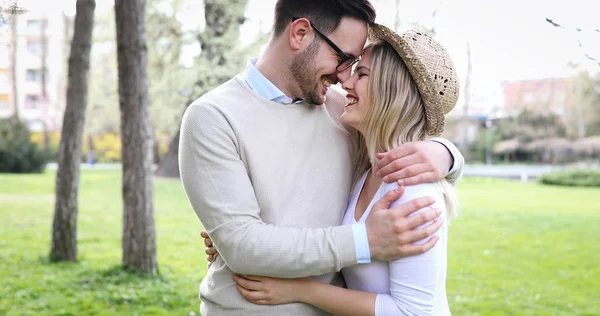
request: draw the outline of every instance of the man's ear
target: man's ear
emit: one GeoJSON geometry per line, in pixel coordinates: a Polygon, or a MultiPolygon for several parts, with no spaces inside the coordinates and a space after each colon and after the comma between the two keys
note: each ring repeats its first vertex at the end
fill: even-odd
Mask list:
{"type": "Polygon", "coordinates": [[[312,40],[315,32],[312,32],[309,20],[305,18],[300,18],[292,22],[288,35],[288,39],[292,50],[299,50],[308,45],[312,40]]]}

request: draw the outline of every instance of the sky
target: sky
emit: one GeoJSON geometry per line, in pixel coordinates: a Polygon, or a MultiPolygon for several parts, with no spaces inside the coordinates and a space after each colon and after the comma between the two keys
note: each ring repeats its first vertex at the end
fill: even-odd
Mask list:
{"type": "MultiPolygon", "coordinates": [[[[584,52],[600,60],[600,28],[600,0],[504,0],[500,1],[464,0],[399,0],[400,31],[405,30],[416,23],[436,29],[436,39],[446,47],[456,66],[460,82],[464,84],[467,71],[467,42],[470,46],[472,59],[472,87],[471,95],[485,103],[501,103],[500,86],[505,81],[566,77],[584,69],[594,73],[600,72],[600,65],[583,58],[584,52]],[[567,27],[557,28],[546,22],[547,17],[567,27]],[[582,32],[576,32],[574,28],[581,28],[582,32]],[[573,68],[570,63],[579,65],[573,68]],[[578,40],[584,48],[579,47],[578,40]],[[436,15],[432,18],[435,9],[436,15]]],[[[247,11],[248,22],[242,27],[242,39],[250,42],[261,28],[264,33],[270,29],[275,0],[249,0],[247,11]]],[[[202,27],[203,19],[202,1],[198,0],[189,0],[187,9],[179,13],[178,18],[192,28],[202,27]]],[[[371,0],[378,14],[376,22],[393,27],[396,15],[396,0],[371,0]]],[[[66,11],[74,14],[74,0],[18,0],[18,5],[66,11]]],[[[97,0],[97,12],[111,10],[113,0],[97,0]]]]}
{"type": "MultiPolygon", "coordinates": [[[[593,73],[600,72],[599,64],[582,59],[584,52],[600,60],[600,32],[595,32],[600,26],[600,0],[506,0],[498,1],[466,0],[400,0],[398,13],[401,21],[400,31],[413,27],[415,23],[435,28],[436,38],[446,47],[456,66],[461,83],[464,84],[467,72],[467,42],[470,46],[472,63],[472,98],[491,104],[501,102],[500,84],[505,81],[567,77],[579,70],[587,70],[593,73]],[[548,18],[568,27],[564,29],[554,27],[544,19],[548,18]],[[569,63],[580,63],[578,68],[569,67],[569,63]],[[582,42],[584,49],[579,48],[578,40],[582,42]],[[574,28],[581,28],[583,32],[575,32],[574,28]],[[431,15],[437,9],[435,19],[431,15]]],[[[246,31],[250,34],[257,29],[261,22],[267,31],[272,22],[272,13],[275,0],[251,0],[247,13],[252,22],[246,31]]],[[[396,0],[371,0],[377,12],[377,22],[393,28],[396,14],[396,0]]]]}

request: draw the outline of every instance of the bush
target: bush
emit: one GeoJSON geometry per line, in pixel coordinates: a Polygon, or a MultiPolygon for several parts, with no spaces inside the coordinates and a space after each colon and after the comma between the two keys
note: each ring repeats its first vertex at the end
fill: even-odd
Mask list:
{"type": "Polygon", "coordinates": [[[541,176],[538,180],[539,183],[551,185],[572,186],[595,187],[600,187],[600,170],[578,169],[572,170],[548,173],[541,176]]]}
{"type": "Polygon", "coordinates": [[[48,154],[37,146],[38,145],[31,141],[30,133],[26,125],[17,118],[9,118],[7,119],[0,119],[0,173],[38,173],[44,171],[48,158],[48,154]]]}
{"type": "MultiPolygon", "coordinates": [[[[94,136],[93,141],[94,153],[96,161],[102,163],[113,163],[121,161],[121,143],[120,136],[116,134],[112,133],[108,133],[98,136],[94,136]]],[[[84,141],[84,148],[87,148],[87,143],[88,139],[86,138],[84,141]]]]}
{"type": "Polygon", "coordinates": [[[52,132],[48,132],[45,136],[45,132],[31,132],[30,135],[31,141],[39,146],[37,147],[43,148],[47,152],[49,161],[57,161],[58,159],[60,144],[60,132],[56,131],[52,132]],[[47,137],[47,140],[44,139],[47,137]]]}

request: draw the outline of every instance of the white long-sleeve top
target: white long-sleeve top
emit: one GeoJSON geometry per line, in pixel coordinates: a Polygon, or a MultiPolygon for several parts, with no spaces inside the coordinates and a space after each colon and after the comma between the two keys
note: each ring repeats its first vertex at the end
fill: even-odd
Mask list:
{"type": "MultiPolygon", "coordinates": [[[[406,187],[404,195],[391,206],[398,205],[419,197],[430,196],[435,197],[436,202],[430,207],[419,210],[412,214],[417,214],[431,208],[438,208],[442,210],[443,225],[436,234],[440,238],[432,249],[423,254],[400,259],[390,262],[384,262],[373,260],[370,264],[352,266],[341,269],[349,289],[367,292],[378,293],[376,300],[375,315],[380,316],[411,315],[450,315],[446,294],[447,246],[447,215],[443,193],[435,183],[428,183],[406,187]]],[[[355,207],[366,178],[366,172],[353,190],[343,221],[344,224],[356,223],[355,214],[355,207]]],[[[399,187],[396,183],[388,184],[383,183],[378,190],[364,213],[358,221],[365,221],[369,214],[374,203],[390,191],[399,187]]],[[[425,243],[428,239],[418,242],[425,243]]]]}

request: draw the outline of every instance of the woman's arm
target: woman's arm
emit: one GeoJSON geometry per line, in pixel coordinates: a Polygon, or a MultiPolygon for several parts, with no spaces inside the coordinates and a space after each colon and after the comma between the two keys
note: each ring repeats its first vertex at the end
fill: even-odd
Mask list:
{"type": "MultiPolygon", "coordinates": [[[[390,283],[390,294],[378,294],[376,299],[375,316],[384,316],[417,315],[421,316],[438,314],[442,311],[436,311],[436,307],[443,309],[448,307],[440,305],[444,298],[436,297],[446,293],[439,288],[445,286],[447,252],[446,248],[447,242],[447,223],[444,223],[441,229],[434,234],[440,239],[432,249],[423,254],[395,260],[389,263],[390,283]],[[437,305],[439,300],[440,306],[437,305]]],[[[446,220],[446,210],[442,193],[438,190],[434,184],[423,184],[419,185],[406,187],[405,196],[395,203],[401,203],[403,198],[411,199],[420,196],[435,196],[436,202],[432,207],[442,209],[441,220],[446,220]]],[[[414,216],[428,208],[413,213],[414,216]]],[[[427,239],[416,243],[427,243],[427,239]]]]}
{"type": "Polygon", "coordinates": [[[375,316],[375,307],[377,294],[346,289],[317,281],[318,283],[305,293],[300,301],[317,307],[335,315],[370,316],[375,316]]]}
{"type": "MultiPolygon", "coordinates": [[[[253,276],[233,276],[234,281],[238,284],[237,289],[247,300],[256,304],[267,305],[276,305],[297,302],[307,303],[333,314],[342,315],[394,316],[399,315],[433,315],[436,299],[436,291],[440,281],[444,279],[446,268],[446,242],[445,228],[435,234],[440,240],[432,249],[421,255],[404,258],[390,262],[390,294],[380,294],[350,290],[338,287],[309,278],[287,279],[253,276]]],[[[410,199],[419,196],[436,196],[436,202],[433,206],[445,210],[441,193],[436,188],[434,184],[424,184],[406,188],[405,196],[393,204],[404,203],[406,199],[410,199]]],[[[425,211],[432,207],[427,207],[413,213],[409,217],[425,211]]],[[[414,244],[428,243],[431,237],[414,244]]],[[[397,184],[390,184],[388,189],[393,189],[397,184]]]]}
{"type": "Polygon", "coordinates": [[[276,305],[296,302],[300,302],[312,305],[335,315],[370,316],[375,316],[375,311],[376,293],[363,292],[351,290],[327,284],[311,278],[287,279],[253,276],[234,276],[234,281],[238,284],[237,289],[247,300],[253,303],[263,305],[276,305]]]}

